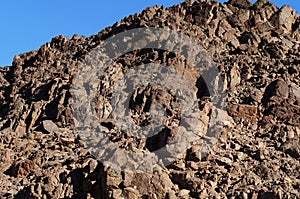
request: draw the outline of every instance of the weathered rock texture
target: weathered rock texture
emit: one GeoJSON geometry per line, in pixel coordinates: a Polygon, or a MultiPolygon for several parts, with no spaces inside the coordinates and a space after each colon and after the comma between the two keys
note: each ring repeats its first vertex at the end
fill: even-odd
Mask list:
{"type": "MultiPolygon", "coordinates": [[[[300,16],[288,6],[279,8],[266,0],[259,0],[254,4],[247,0],[231,0],[224,4],[213,1],[203,1],[184,3],[169,8],[157,7],[148,8],[142,12],[125,18],[120,22],[88,38],[76,35],[71,38],[60,36],[53,38],[51,42],[45,44],[38,50],[16,56],[11,67],[0,68],[0,198],[254,198],[300,198],[300,49],[300,16]],[[228,92],[228,113],[235,120],[234,124],[221,131],[217,142],[210,153],[205,157],[201,157],[202,140],[196,140],[193,146],[187,150],[186,156],[164,169],[153,173],[141,174],[128,170],[118,173],[94,159],[84,147],[74,128],[70,89],[74,80],[77,68],[84,59],[86,54],[103,40],[124,30],[147,26],[157,26],[181,31],[198,41],[209,53],[217,64],[226,84],[225,88],[228,92]]],[[[142,52],[132,52],[116,61],[124,67],[131,64],[153,61],[164,63],[179,63],[178,58],[168,53],[147,50],[142,52]]],[[[208,114],[204,109],[203,113],[208,114]]]]}

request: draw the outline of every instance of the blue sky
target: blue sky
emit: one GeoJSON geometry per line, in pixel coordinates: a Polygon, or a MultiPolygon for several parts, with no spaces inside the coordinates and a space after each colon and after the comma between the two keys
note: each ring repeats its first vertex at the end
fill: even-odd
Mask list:
{"type": "MultiPolygon", "coordinates": [[[[129,1],[121,0],[112,0],[108,1],[94,0],[78,1],[80,0],[50,0],[52,1],[34,0],[23,1],[19,0],[10,0],[0,2],[0,66],[11,65],[14,56],[32,50],[36,50],[43,44],[51,40],[52,37],[63,34],[69,37],[76,33],[80,35],[89,36],[98,32],[107,26],[114,24],[116,21],[120,21],[124,17],[142,11],[144,8],[158,4],[168,7],[181,2],[180,0],[170,0],[166,1],[160,0],[133,0],[129,1]]],[[[273,0],[274,3],[280,7],[284,4],[292,5],[293,8],[300,12],[300,5],[298,0],[273,0]]]]}

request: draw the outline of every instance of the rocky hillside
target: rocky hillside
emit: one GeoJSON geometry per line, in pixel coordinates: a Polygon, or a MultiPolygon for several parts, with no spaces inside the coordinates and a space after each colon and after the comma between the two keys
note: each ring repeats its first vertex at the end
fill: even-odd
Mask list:
{"type": "MultiPolygon", "coordinates": [[[[138,14],[130,16],[90,37],[86,37],[75,35],[71,38],[60,36],[54,38],[39,49],[15,57],[11,67],[0,68],[0,198],[230,198],[300,198],[300,192],[300,16],[289,5],[279,8],[267,0],[259,0],[254,4],[247,0],[232,0],[223,4],[212,0],[208,1],[185,2],[169,8],[157,7],[148,8],[138,14]],[[216,64],[225,83],[224,88],[228,94],[227,99],[227,110],[231,123],[218,131],[219,136],[208,155],[202,156],[203,139],[195,140],[184,156],[170,165],[151,173],[138,173],[129,169],[118,172],[97,160],[86,148],[74,126],[71,89],[76,79],[76,73],[88,53],[103,41],[118,33],[141,27],[161,27],[180,31],[192,38],[205,48],[216,64]]],[[[154,49],[131,52],[115,60],[113,67],[125,68],[140,63],[152,62],[182,67],[186,70],[191,70],[181,57],[154,49]]],[[[155,142],[149,146],[140,146],[128,136],[113,132],[113,128],[107,127],[108,133],[112,141],[128,143],[148,154],[155,142]]],[[[206,96],[198,95],[201,102],[200,110],[203,117],[210,118],[210,103],[206,96]]],[[[105,112],[105,106],[100,106],[99,113],[105,112]]]]}

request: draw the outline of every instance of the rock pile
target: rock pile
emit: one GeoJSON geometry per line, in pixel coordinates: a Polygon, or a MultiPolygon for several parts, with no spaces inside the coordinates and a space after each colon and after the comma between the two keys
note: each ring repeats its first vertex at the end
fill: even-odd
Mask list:
{"type": "MultiPolygon", "coordinates": [[[[84,37],[75,35],[71,38],[60,36],[54,38],[39,49],[15,57],[11,67],[0,68],[0,198],[253,198],[300,198],[300,32],[300,16],[289,6],[278,7],[266,0],[259,0],[254,4],[247,0],[230,0],[224,4],[214,1],[205,1],[187,2],[168,8],[158,6],[146,9],[141,13],[124,18],[121,22],[117,23],[90,37],[84,37]],[[227,110],[232,120],[226,128],[220,130],[216,143],[207,156],[202,156],[203,140],[196,140],[187,151],[185,156],[167,167],[152,173],[137,173],[131,170],[115,171],[95,159],[84,146],[74,126],[71,89],[78,68],[89,51],[111,36],[129,29],[154,26],[181,31],[201,44],[209,53],[217,65],[225,82],[224,86],[228,94],[227,110]]],[[[187,63],[172,54],[153,49],[149,50],[131,52],[115,61],[115,65],[122,68],[141,63],[157,62],[169,65],[179,63],[185,68],[187,63]]],[[[147,150],[146,144],[121,135],[110,133],[110,138],[119,142],[133,143],[134,147],[147,150]]],[[[204,102],[202,112],[204,117],[209,117],[209,102],[204,102]]],[[[107,114],[101,105],[100,115],[107,114]]]]}

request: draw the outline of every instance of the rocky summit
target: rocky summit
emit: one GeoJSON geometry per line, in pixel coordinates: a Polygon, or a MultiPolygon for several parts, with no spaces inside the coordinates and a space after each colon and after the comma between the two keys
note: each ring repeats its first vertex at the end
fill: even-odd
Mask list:
{"type": "MultiPolygon", "coordinates": [[[[71,38],[60,36],[54,38],[37,50],[15,56],[12,66],[0,68],[0,198],[154,198],[242,198],[247,199],[266,198],[300,198],[300,16],[289,5],[279,8],[267,0],[258,0],[255,4],[248,0],[230,0],[223,4],[214,0],[208,1],[187,1],[167,8],[157,6],[148,8],[140,13],[130,16],[90,37],[75,35],[71,38]],[[118,34],[142,27],[158,27],[183,33],[203,47],[214,62],[224,83],[223,88],[226,94],[226,110],[217,112],[227,116],[217,123],[222,126],[206,132],[213,113],[212,98],[203,90],[205,86],[199,76],[194,80],[199,106],[199,119],[202,123],[201,136],[195,138],[182,155],[168,165],[159,166],[151,172],[138,172],[129,166],[117,171],[97,158],[79,135],[74,118],[74,110],[72,98],[78,71],[91,51],[108,39],[118,34]]],[[[193,66],[180,55],[158,49],[147,48],[129,52],[115,59],[103,75],[98,91],[96,112],[103,126],[103,132],[112,144],[121,150],[136,153],[150,154],[162,147],[172,142],[172,137],[179,134],[171,129],[181,125],[176,96],[167,88],[155,85],[146,85],[136,90],[132,95],[129,107],[137,125],[143,125],[148,122],[146,113],[149,109],[149,103],[156,101],[168,110],[165,131],[150,138],[137,138],[118,129],[113,121],[112,110],[109,104],[115,83],[124,75],[125,71],[137,65],[157,63],[176,68],[186,73],[194,74],[193,66]]]]}

